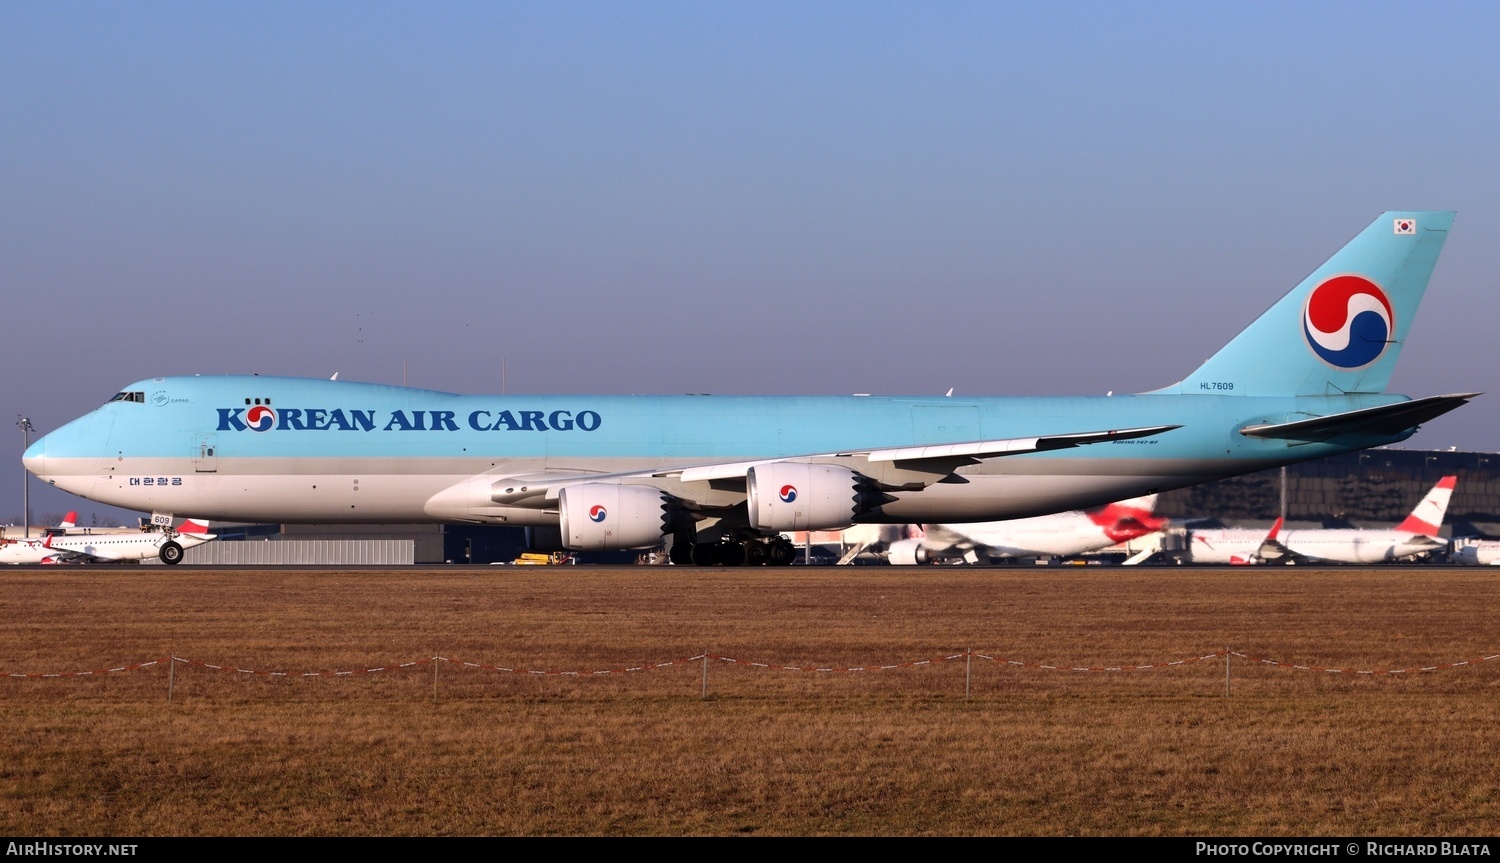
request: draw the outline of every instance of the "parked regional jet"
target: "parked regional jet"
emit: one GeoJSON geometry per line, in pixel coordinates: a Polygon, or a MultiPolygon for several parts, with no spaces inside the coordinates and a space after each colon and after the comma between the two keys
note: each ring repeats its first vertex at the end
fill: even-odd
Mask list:
{"type": "Polygon", "coordinates": [[[1316,561],[1348,563],[1368,563],[1387,562],[1434,551],[1447,545],[1438,536],[1457,477],[1447,476],[1441,479],[1405,520],[1391,530],[1327,529],[1281,531],[1282,520],[1278,519],[1268,533],[1243,530],[1191,530],[1189,538],[1190,558],[1195,563],[1243,564],[1269,562],[1316,561]]]}
{"type": "Polygon", "coordinates": [[[51,560],[57,555],[50,547],[50,535],[39,539],[0,539],[0,564],[36,564],[51,560]]]}
{"type": "Polygon", "coordinates": [[[182,561],[186,549],[198,546],[215,539],[206,523],[190,519],[174,530],[153,530],[145,532],[110,532],[95,534],[61,534],[50,537],[50,548],[65,560],[119,561],[160,559],[164,564],[175,565],[182,561]]]}
{"type": "Polygon", "coordinates": [[[1453,562],[1468,565],[1500,565],[1500,541],[1481,540],[1472,542],[1457,549],[1452,556],[1453,562]]]}
{"type": "Polygon", "coordinates": [[[790,562],[795,553],[780,531],[840,529],[855,523],[949,523],[1017,518],[1076,509],[1407,439],[1424,422],[1466,403],[1476,392],[1412,399],[1384,392],[1453,219],[1452,212],[1389,212],[1381,216],[1193,373],[1175,384],[1146,394],[1096,397],[941,397],[470,396],[343,381],[248,376],[155,378],[133,383],[100,408],[43,437],[25,452],[25,467],[59,489],[129,509],[249,522],[465,522],[530,526],[536,539],[577,551],[651,547],[671,535],[674,562],[790,562]]]}
{"type": "Polygon", "coordinates": [[[905,565],[955,560],[977,563],[995,559],[1068,557],[1102,549],[1161,530],[1167,523],[1167,519],[1154,516],[1155,494],[1107,505],[1096,510],[1067,512],[1021,519],[973,524],[923,524],[923,537],[892,542],[887,551],[887,558],[891,564],[905,565]]]}
{"type": "Polygon", "coordinates": [[[183,559],[185,549],[194,547],[215,539],[215,535],[208,533],[208,524],[189,519],[176,530],[124,531],[109,528],[94,534],[89,528],[80,533],[67,532],[75,527],[76,513],[70,513],[57,529],[49,529],[45,538],[33,540],[6,540],[0,543],[0,563],[20,564],[161,559],[164,564],[175,565],[183,559]]]}
{"type": "Polygon", "coordinates": [[[1221,529],[1189,529],[1187,535],[1189,552],[1188,558],[1191,563],[1243,565],[1266,562],[1260,555],[1269,538],[1276,536],[1280,532],[1283,520],[1279,517],[1268,532],[1264,530],[1235,528],[1221,529]]]}
{"type": "Polygon", "coordinates": [[[8,539],[0,538],[0,564],[35,564],[53,561],[59,554],[50,547],[51,540],[56,533],[65,531],[76,527],[77,511],[69,511],[54,529],[45,529],[43,538],[33,539],[28,536],[20,539],[8,539]]]}

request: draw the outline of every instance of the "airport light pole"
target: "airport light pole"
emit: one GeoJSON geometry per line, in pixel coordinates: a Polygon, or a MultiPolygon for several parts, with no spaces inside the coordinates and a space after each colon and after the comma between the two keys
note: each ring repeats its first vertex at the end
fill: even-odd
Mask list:
{"type": "MultiPolygon", "coordinates": [[[[23,509],[24,537],[29,539],[30,535],[29,514],[29,471],[25,468],[23,460],[23,509]]],[[[35,429],[29,418],[18,414],[17,427],[23,431],[23,454],[29,447],[29,434],[35,429]]]]}
{"type": "Polygon", "coordinates": [[[1280,517],[1285,520],[1287,513],[1287,488],[1288,474],[1286,466],[1281,466],[1280,471],[1280,517]]]}

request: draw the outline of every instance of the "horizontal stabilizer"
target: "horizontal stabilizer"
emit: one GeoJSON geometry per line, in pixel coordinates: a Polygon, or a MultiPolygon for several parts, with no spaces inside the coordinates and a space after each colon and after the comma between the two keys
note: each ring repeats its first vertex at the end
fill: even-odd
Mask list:
{"type": "Polygon", "coordinates": [[[1461,406],[1481,393],[1462,393],[1437,396],[1284,423],[1253,425],[1241,429],[1240,434],[1256,438],[1319,441],[1342,435],[1351,434],[1377,436],[1393,436],[1461,406]]]}
{"type": "Polygon", "coordinates": [[[210,537],[214,535],[209,533],[209,524],[205,521],[201,521],[194,519],[187,519],[176,531],[182,534],[203,537],[210,537]]]}

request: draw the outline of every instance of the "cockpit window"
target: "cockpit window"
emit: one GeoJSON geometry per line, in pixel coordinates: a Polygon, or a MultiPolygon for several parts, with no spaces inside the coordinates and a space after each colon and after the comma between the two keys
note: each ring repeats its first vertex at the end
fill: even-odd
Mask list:
{"type": "Polygon", "coordinates": [[[119,402],[124,401],[140,403],[144,403],[144,391],[125,391],[117,393],[109,402],[119,402]]]}

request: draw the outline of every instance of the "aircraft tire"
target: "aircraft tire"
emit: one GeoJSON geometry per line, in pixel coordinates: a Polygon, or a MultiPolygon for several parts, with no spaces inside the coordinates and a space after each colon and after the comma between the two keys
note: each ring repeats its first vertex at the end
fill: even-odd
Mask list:
{"type": "Polygon", "coordinates": [[[695,544],[691,542],[674,542],[669,553],[670,562],[675,565],[692,565],[693,548],[695,544]]]}
{"type": "Polygon", "coordinates": [[[725,566],[740,566],[746,562],[746,549],[744,544],[736,541],[727,541],[720,544],[719,551],[720,563],[725,566]]]}
{"type": "Polygon", "coordinates": [[[703,566],[719,565],[721,561],[718,543],[709,542],[707,543],[694,543],[692,548],[691,561],[694,565],[703,566]]]}
{"type": "Polygon", "coordinates": [[[744,544],[745,557],[744,561],[745,565],[757,566],[764,565],[768,562],[768,549],[766,543],[759,540],[751,540],[744,544]]]}
{"type": "Polygon", "coordinates": [[[176,565],[183,559],[184,553],[182,546],[174,541],[167,541],[159,548],[159,557],[162,562],[167,565],[176,565]]]}
{"type": "Polygon", "coordinates": [[[768,561],[769,565],[784,566],[791,565],[796,557],[796,549],[791,543],[784,540],[773,540],[768,549],[768,561]]]}

